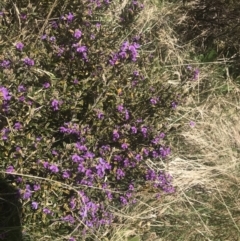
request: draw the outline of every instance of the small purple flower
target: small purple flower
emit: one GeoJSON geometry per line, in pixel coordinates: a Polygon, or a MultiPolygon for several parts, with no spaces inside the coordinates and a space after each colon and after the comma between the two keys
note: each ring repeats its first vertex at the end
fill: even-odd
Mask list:
{"type": "Polygon", "coordinates": [[[22,14],[21,12],[20,17],[22,20],[26,20],[27,19],[27,15],[23,13],[22,14]]]}
{"type": "Polygon", "coordinates": [[[9,166],[6,168],[6,172],[10,173],[15,172],[15,170],[13,166],[9,166]]]}
{"type": "Polygon", "coordinates": [[[176,109],[177,107],[177,103],[176,102],[172,102],[171,105],[173,109],[176,109]]]}
{"type": "Polygon", "coordinates": [[[76,241],[76,239],[72,237],[71,238],[70,236],[69,241],[76,241]]]}
{"type": "Polygon", "coordinates": [[[101,24],[99,23],[97,23],[96,26],[97,29],[99,30],[101,26],[101,24]]]}
{"type": "Polygon", "coordinates": [[[133,73],[133,74],[135,77],[139,76],[139,72],[135,70],[133,73]]]}
{"type": "Polygon", "coordinates": [[[129,146],[129,144],[127,143],[123,143],[121,146],[121,147],[123,150],[127,150],[129,146]]]}
{"type": "Polygon", "coordinates": [[[59,169],[57,165],[53,164],[49,167],[49,170],[53,173],[58,173],[59,171],[59,169]]]}
{"type": "Polygon", "coordinates": [[[74,16],[70,11],[69,14],[68,13],[67,18],[68,22],[72,22],[74,17],[74,16]]]}
{"type": "Polygon", "coordinates": [[[49,167],[49,163],[46,161],[44,161],[43,164],[44,168],[48,168],[49,167]]]}
{"type": "Polygon", "coordinates": [[[128,110],[125,110],[125,119],[128,120],[129,118],[129,114],[128,110]]]}
{"type": "Polygon", "coordinates": [[[139,154],[138,153],[135,157],[135,158],[137,161],[141,161],[142,160],[142,156],[139,154]]]}
{"type": "Polygon", "coordinates": [[[166,156],[170,155],[170,151],[171,153],[170,148],[171,147],[160,147],[159,152],[160,150],[160,154],[162,157],[163,158],[168,157],[166,156]]]}
{"type": "Polygon", "coordinates": [[[44,209],[43,207],[43,213],[47,214],[51,214],[52,213],[49,209],[45,207],[44,209]]]}
{"type": "Polygon", "coordinates": [[[23,194],[22,198],[24,199],[22,200],[26,200],[29,199],[32,195],[31,191],[28,189],[26,189],[23,194]]]}
{"type": "Polygon", "coordinates": [[[78,84],[80,82],[76,79],[74,79],[73,83],[76,84],[78,84]]]}
{"type": "Polygon", "coordinates": [[[34,210],[38,209],[38,205],[39,205],[37,202],[33,201],[31,205],[34,210]]]}
{"type": "Polygon", "coordinates": [[[15,44],[17,45],[15,45],[18,50],[21,51],[22,51],[24,46],[23,43],[19,42],[17,43],[15,44]]]}
{"type": "Polygon", "coordinates": [[[197,80],[199,77],[199,71],[200,73],[199,69],[195,69],[194,72],[193,80],[197,80]]]}
{"type": "Polygon", "coordinates": [[[1,62],[1,66],[6,69],[10,67],[10,61],[8,60],[4,60],[1,62]]]}
{"type": "Polygon", "coordinates": [[[45,34],[41,36],[41,40],[45,40],[47,37],[47,35],[45,34]]]}
{"type": "Polygon", "coordinates": [[[118,180],[122,179],[125,175],[125,173],[122,169],[118,168],[116,172],[117,180],[118,180]]]}
{"type": "Polygon", "coordinates": [[[80,155],[74,154],[72,156],[72,161],[76,163],[81,162],[84,160],[84,159],[79,156],[80,155]]]}
{"type": "Polygon", "coordinates": [[[18,88],[18,92],[25,92],[26,91],[26,87],[22,86],[24,85],[19,85],[18,88]]]}
{"type": "Polygon", "coordinates": [[[113,133],[113,140],[115,141],[119,139],[120,137],[120,136],[117,130],[114,130],[113,133]]]}
{"type": "Polygon", "coordinates": [[[53,36],[52,35],[49,39],[50,42],[55,42],[56,40],[57,39],[53,36]]]}
{"type": "Polygon", "coordinates": [[[34,66],[34,64],[35,64],[33,59],[30,59],[29,57],[25,57],[27,58],[23,59],[23,61],[25,64],[26,65],[30,66],[34,66]]]}
{"type": "Polygon", "coordinates": [[[192,127],[195,127],[196,123],[194,121],[190,121],[189,125],[192,127]]]}
{"type": "Polygon", "coordinates": [[[78,29],[76,29],[74,33],[74,37],[77,39],[81,38],[82,34],[82,32],[78,29]]]}
{"type": "Polygon", "coordinates": [[[20,130],[22,127],[21,123],[17,122],[14,124],[14,129],[16,130],[20,130]]]}
{"type": "Polygon", "coordinates": [[[158,102],[158,98],[154,97],[150,99],[150,101],[152,105],[156,105],[158,102]]]}
{"type": "Polygon", "coordinates": [[[54,29],[58,28],[58,25],[56,21],[52,21],[51,24],[53,29],[54,27],[54,29]]]}
{"type": "Polygon", "coordinates": [[[134,126],[132,126],[131,129],[132,133],[135,134],[137,133],[137,128],[134,126]]]}
{"type": "Polygon", "coordinates": [[[52,99],[51,105],[54,111],[55,111],[59,110],[60,102],[58,100],[54,99],[53,101],[52,99]]]}
{"type": "Polygon", "coordinates": [[[147,127],[143,126],[142,128],[141,126],[141,131],[144,137],[148,136],[147,135],[147,131],[148,131],[147,127]]]}
{"type": "Polygon", "coordinates": [[[123,104],[121,104],[117,106],[117,110],[121,113],[122,113],[124,109],[123,104]]]}
{"type": "Polygon", "coordinates": [[[69,172],[71,171],[63,171],[62,176],[65,180],[66,179],[70,178],[71,173],[69,172]]]}
{"type": "Polygon", "coordinates": [[[100,120],[104,118],[104,114],[100,111],[97,111],[97,116],[99,120],[100,118],[100,120]]]}
{"type": "Polygon", "coordinates": [[[56,150],[52,150],[52,155],[57,156],[58,156],[58,152],[56,150]]]}
{"type": "Polygon", "coordinates": [[[121,196],[120,197],[120,201],[122,204],[123,205],[127,205],[128,203],[127,199],[125,197],[121,196]]]}
{"type": "Polygon", "coordinates": [[[25,97],[24,96],[20,96],[18,99],[20,100],[18,101],[24,102],[25,101],[25,97]]]}
{"type": "Polygon", "coordinates": [[[7,101],[11,99],[11,95],[10,95],[8,90],[6,90],[8,89],[4,87],[0,87],[0,91],[1,91],[3,96],[3,100],[7,101]]]}
{"type": "Polygon", "coordinates": [[[72,224],[76,221],[75,220],[70,214],[62,218],[62,220],[68,222],[72,224]]]}
{"type": "Polygon", "coordinates": [[[112,66],[114,66],[118,60],[118,55],[117,54],[113,54],[113,55],[109,61],[109,64],[112,66]]]}
{"type": "Polygon", "coordinates": [[[41,188],[39,184],[34,184],[33,186],[33,190],[36,191],[40,190],[41,188]]]}

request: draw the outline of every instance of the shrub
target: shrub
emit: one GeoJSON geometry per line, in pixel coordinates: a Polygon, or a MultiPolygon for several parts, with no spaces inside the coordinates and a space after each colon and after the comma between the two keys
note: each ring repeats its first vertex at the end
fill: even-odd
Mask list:
{"type": "Polygon", "coordinates": [[[11,36],[11,41],[4,41],[2,48],[0,77],[2,98],[1,123],[1,153],[2,167],[7,178],[19,188],[19,194],[23,203],[23,219],[25,234],[34,233],[35,238],[40,238],[44,232],[55,238],[65,237],[71,240],[78,233],[84,234],[86,238],[101,234],[103,225],[109,225],[116,219],[111,212],[111,206],[118,208],[127,205],[134,205],[137,201],[134,195],[139,189],[149,185],[154,193],[173,193],[174,189],[171,183],[171,176],[164,171],[160,163],[170,156],[170,144],[167,140],[167,118],[183,100],[181,87],[170,85],[166,80],[153,79],[165,70],[161,67],[153,68],[159,60],[155,36],[160,24],[149,30],[140,31],[133,26],[144,6],[140,1],[128,1],[126,5],[106,0],[84,1],[61,1],[56,5],[43,1],[35,5],[27,5],[27,1],[14,6],[19,12],[17,17],[6,10],[12,6],[9,2],[5,2],[5,9],[2,13],[2,33],[11,36]],[[37,223],[42,227],[35,231],[37,223]],[[117,6],[122,6],[117,12],[117,6]]]}

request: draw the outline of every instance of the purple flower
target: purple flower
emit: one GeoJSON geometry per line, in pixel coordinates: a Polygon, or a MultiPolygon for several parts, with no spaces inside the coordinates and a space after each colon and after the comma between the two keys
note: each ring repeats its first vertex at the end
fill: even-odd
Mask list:
{"type": "Polygon", "coordinates": [[[117,106],[117,110],[121,113],[122,113],[124,109],[123,104],[121,104],[117,106]]]}
{"type": "Polygon", "coordinates": [[[131,129],[132,133],[135,134],[137,133],[137,128],[134,126],[132,126],[131,129]]]}
{"type": "Polygon", "coordinates": [[[113,139],[114,141],[118,140],[120,136],[117,130],[114,130],[113,133],[113,139]]]}
{"type": "Polygon", "coordinates": [[[75,220],[70,214],[62,218],[62,220],[68,222],[72,224],[76,221],[75,220]]]}
{"type": "Polygon", "coordinates": [[[129,191],[134,191],[134,185],[132,184],[130,184],[128,188],[129,191]]]}
{"type": "Polygon", "coordinates": [[[18,50],[21,51],[22,51],[24,46],[23,43],[19,42],[17,43],[15,44],[17,45],[15,45],[18,50]]]}
{"type": "Polygon", "coordinates": [[[149,154],[149,150],[145,148],[144,147],[143,152],[145,155],[146,156],[150,155],[149,154]]]}
{"type": "Polygon", "coordinates": [[[135,157],[135,158],[137,161],[141,161],[142,160],[142,156],[139,154],[138,153],[135,157]]]}
{"type": "Polygon", "coordinates": [[[113,55],[109,61],[109,64],[112,66],[114,66],[118,60],[118,55],[117,54],[113,54],[113,55]]]}
{"type": "Polygon", "coordinates": [[[101,25],[100,23],[97,23],[96,26],[97,29],[100,29],[101,25]]]}
{"type": "Polygon", "coordinates": [[[28,189],[27,188],[23,194],[22,198],[25,200],[29,199],[32,195],[31,191],[28,189]]]}
{"type": "Polygon", "coordinates": [[[133,73],[133,74],[135,77],[139,76],[139,72],[135,70],[133,73]]]}
{"type": "Polygon", "coordinates": [[[98,119],[103,119],[104,118],[104,114],[100,111],[97,111],[97,115],[98,119]]]}
{"type": "Polygon", "coordinates": [[[49,163],[46,161],[44,161],[43,164],[44,168],[48,168],[49,167],[49,163]]]}
{"type": "Polygon", "coordinates": [[[45,40],[47,37],[47,35],[45,34],[41,36],[41,40],[45,40]]]}
{"type": "Polygon", "coordinates": [[[122,179],[125,175],[125,172],[121,169],[118,168],[116,172],[117,180],[118,180],[122,179]]]}
{"type": "Polygon", "coordinates": [[[18,92],[25,92],[26,91],[26,87],[22,86],[24,85],[19,85],[18,88],[18,92]]]}
{"type": "Polygon", "coordinates": [[[82,162],[84,159],[78,155],[77,154],[73,154],[75,155],[72,155],[72,161],[78,163],[78,162],[82,162]]]}
{"type": "Polygon", "coordinates": [[[1,66],[4,68],[9,68],[10,66],[10,61],[8,60],[4,60],[1,62],[1,66]]]}
{"type": "Polygon", "coordinates": [[[3,87],[0,87],[0,91],[1,91],[3,96],[3,100],[7,101],[11,99],[11,96],[8,91],[7,88],[3,87]]]}
{"type": "Polygon", "coordinates": [[[20,96],[18,99],[20,100],[18,101],[24,102],[25,101],[25,97],[24,96],[20,96]]]}
{"type": "Polygon", "coordinates": [[[101,158],[99,158],[99,163],[96,167],[97,173],[99,178],[103,178],[105,174],[105,170],[109,170],[111,169],[111,165],[103,159],[101,158]]]}
{"type": "Polygon", "coordinates": [[[195,127],[196,123],[194,121],[190,121],[189,125],[192,127],[195,127]]]}
{"type": "Polygon", "coordinates": [[[162,158],[164,158],[169,155],[170,155],[170,147],[160,147],[159,152],[160,150],[160,156],[161,154],[162,158]]]}
{"type": "Polygon", "coordinates": [[[51,105],[54,111],[60,110],[59,109],[60,104],[62,103],[57,100],[55,98],[53,101],[52,99],[51,105]]]}
{"type": "Polygon", "coordinates": [[[200,73],[199,69],[195,69],[194,72],[193,80],[197,80],[199,77],[199,71],[200,73]]]}
{"type": "Polygon", "coordinates": [[[58,156],[58,152],[56,150],[52,150],[52,155],[57,156],[58,156]]]}
{"type": "Polygon", "coordinates": [[[150,101],[152,105],[156,105],[158,101],[158,98],[154,97],[150,99],[150,101]]]}
{"type": "Polygon", "coordinates": [[[122,149],[124,150],[128,149],[129,145],[128,143],[123,143],[121,146],[122,149]]]}
{"type": "Polygon", "coordinates": [[[129,114],[128,110],[125,110],[125,119],[128,120],[129,118],[129,114]]]}
{"type": "Polygon", "coordinates": [[[47,214],[51,214],[51,212],[48,208],[44,207],[46,208],[43,208],[43,213],[47,214]]]}
{"type": "Polygon", "coordinates": [[[35,64],[33,59],[30,59],[29,57],[25,57],[27,58],[23,59],[23,61],[25,64],[26,65],[30,66],[34,66],[34,64],[35,64]]]}
{"type": "Polygon", "coordinates": [[[68,22],[72,22],[74,17],[74,16],[70,11],[69,14],[68,13],[67,18],[68,22]]]}
{"type": "Polygon", "coordinates": [[[71,238],[70,236],[69,241],[76,241],[76,239],[72,237],[71,238]]]}
{"type": "Polygon", "coordinates": [[[73,83],[76,84],[78,84],[80,82],[76,79],[74,79],[73,83]]]}
{"type": "Polygon", "coordinates": [[[71,172],[69,171],[63,171],[62,176],[65,180],[66,179],[70,178],[71,172]]]}
{"type": "Polygon", "coordinates": [[[52,21],[51,24],[52,28],[56,29],[57,27],[58,29],[58,25],[56,21],[52,21]]]}
{"type": "Polygon", "coordinates": [[[52,173],[56,173],[59,172],[59,169],[57,165],[53,164],[49,167],[49,169],[52,173]]]}
{"type": "Polygon", "coordinates": [[[26,20],[27,19],[27,15],[23,13],[21,13],[20,16],[21,19],[26,20]]]}
{"type": "Polygon", "coordinates": [[[74,33],[74,37],[77,39],[81,38],[82,34],[82,32],[78,29],[76,29],[74,33]]]}
{"type": "Polygon", "coordinates": [[[3,140],[7,140],[8,139],[8,135],[10,131],[10,129],[8,128],[3,128],[1,132],[2,132],[2,138],[3,140]]]}
{"type": "Polygon", "coordinates": [[[73,209],[76,207],[76,202],[74,198],[71,198],[70,203],[70,208],[73,209]]]}
{"type": "Polygon", "coordinates": [[[20,130],[22,127],[21,123],[17,122],[14,124],[14,129],[16,130],[20,130]]]}
{"type": "Polygon", "coordinates": [[[41,188],[39,184],[34,184],[33,186],[33,190],[36,191],[40,190],[41,188]]]}
{"type": "Polygon", "coordinates": [[[120,196],[120,201],[122,204],[123,205],[127,205],[128,202],[126,198],[122,196],[120,196]]]}
{"type": "Polygon", "coordinates": [[[9,166],[6,168],[6,172],[10,173],[15,172],[15,170],[13,166],[9,166]]]}
{"type": "Polygon", "coordinates": [[[141,131],[144,137],[148,136],[147,135],[147,131],[148,131],[147,127],[143,127],[145,126],[141,127],[141,131]]]}
{"type": "Polygon", "coordinates": [[[53,36],[52,36],[49,38],[50,42],[55,42],[56,40],[57,39],[53,36]]]}

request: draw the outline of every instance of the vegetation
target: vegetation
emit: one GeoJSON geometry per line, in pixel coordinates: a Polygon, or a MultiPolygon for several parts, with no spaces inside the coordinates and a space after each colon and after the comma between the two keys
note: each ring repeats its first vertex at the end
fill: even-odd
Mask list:
{"type": "Polygon", "coordinates": [[[237,36],[231,33],[239,27],[229,19],[239,19],[236,13],[239,3],[217,0],[207,3],[200,1],[162,1],[152,0],[132,1],[128,0],[38,1],[11,1],[5,0],[0,3],[0,57],[1,131],[0,146],[1,150],[0,223],[0,240],[15,240],[125,240],[129,241],[152,240],[239,240],[239,224],[238,185],[239,179],[239,137],[238,114],[239,104],[238,47],[237,36]]]}

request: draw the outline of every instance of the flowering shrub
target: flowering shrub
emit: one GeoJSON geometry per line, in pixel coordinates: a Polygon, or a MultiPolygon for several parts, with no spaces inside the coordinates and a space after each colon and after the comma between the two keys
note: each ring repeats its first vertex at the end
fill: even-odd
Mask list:
{"type": "MultiPolygon", "coordinates": [[[[159,58],[154,52],[154,43],[146,45],[151,39],[152,32],[138,33],[135,29],[125,34],[125,29],[131,29],[136,16],[145,6],[139,1],[130,1],[122,11],[117,21],[120,27],[113,30],[114,24],[104,14],[112,11],[112,2],[105,0],[86,0],[76,4],[70,0],[68,4],[60,4],[53,11],[50,19],[43,15],[48,12],[48,5],[37,5],[33,8],[26,8],[23,3],[18,6],[21,11],[21,25],[27,32],[36,31],[26,39],[18,39],[13,49],[10,42],[6,42],[0,59],[2,103],[1,122],[1,159],[6,177],[19,188],[19,195],[23,203],[23,223],[40,222],[46,229],[50,226],[59,235],[73,235],[69,240],[74,240],[75,231],[81,232],[88,237],[101,228],[114,222],[115,218],[111,211],[111,206],[119,208],[136,203],[135,195],[139,188],[149,184],[156,193],[173,193],[174,189],[171,183],[171,176],[160,170],[160,160],[165,160],[170,154],[170,148],[167,139],[166,119],[181,102],[181,90],[160,81],[153,81],[152,61],[159,58]],[[38,16],[44,20],[47,18],[46,25],[39,24],[31,10],[43,14],[38,16]],[[148,158],[156,163],[157,168],[152,168],[148,163],[148,158]]],[[[28,232],[33,231],[29,225],[28,232]]]]}

